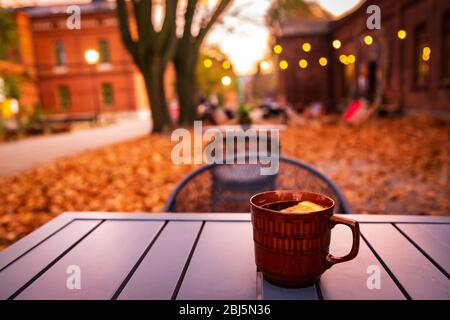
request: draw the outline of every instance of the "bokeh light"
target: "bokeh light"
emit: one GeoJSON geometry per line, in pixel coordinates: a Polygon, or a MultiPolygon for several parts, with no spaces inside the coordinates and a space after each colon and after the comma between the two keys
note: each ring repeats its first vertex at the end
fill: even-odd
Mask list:
{"type": "Polygon", "coordinates": [[[280,69],[285,70],[288,68],[288,62],[285,60],[281,60],[279,63],[279,65],[280,69]]]}
{"type": "Polygon", "coordinates": [[[221,81],[224,86],[229,86],[232,82],[231,78],[229,76],[226,76],[222,77],[221,81]]]}
{"type": "Polygon", "coordinates": [[[325,66],[326,66],[328,62],[327,58],[323,57],[322,56],[319,60],[319,64],[324,67],[325,66]]]}
{"type": "Polygon", "coordinates": [[[96,50],[92,49],[90,49],[86,51],[84,55],[85,61],[89,64],[96,64],[99,60],[99,54],[96,50]]]}
{"type": "Polygon", "coordinates": [[[308,63],[306,59],[300,59],[298,65],[299,63],[300,68],[305,69],[306,67],[307,69],[308,63]]]}
{"type": "Polygon", "coordinates": [[[336,39],[332,42],[332,46],[336,49],[339,49],[341,46],[341,41],[336,39]]]}
{"type": "Polygon", "coordinates": [[[231,63],[227,60],[226,60],[222,62],[222,67],[225,69],[230,69],[231,67],[231,63]]]}
{"type": "Polygon", "coordinates": [[[281,45],[278,44],[274,46],[273,50],[275,54],[281,54],[283,50],[283,49],[281,45]]]}
{"type": "Polygon", "coordinates": [[[369,35],[366,35],[364,38],[364,43],[367,45],[371,45],[373,42],[373,37],[369,35]]]}
{"type": "Polygon", "coordinates": [[[398,38],[402,40],[406,38],[407,34],[408,33],[404,30],[402,29],[398,31],[397,34],[398,38]]]}
{"type": "Polygon", "coordinates": [[[311,44],[306,42],[307,43],[303,43],[302,48],[302,49],[304,52],[308,52],[311,51],[311,44]]]}
{"type": "Polygon", "coordinates": [[[207,68],[211,68],[213,63],[211,59],[208,58],[204,60],[203,63],[204,67],[207,68]]]}

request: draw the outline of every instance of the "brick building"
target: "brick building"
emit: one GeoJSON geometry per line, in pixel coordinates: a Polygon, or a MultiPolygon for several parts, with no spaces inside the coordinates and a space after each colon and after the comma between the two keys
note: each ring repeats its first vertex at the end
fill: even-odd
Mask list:
{"type": "MultiPolygon", "coordinates": [[[[39,95],[37,74],[35,66],[33,41],[29,17],[20,12],[14,12],[13,15],[17,28],[17,36],[19,40],[16,47],[14,46],[8,50],[7,55],[0,60],[0,77],[3,85],[6,78],[14,79],[15,84],[20,85],[18,101],[21,107],[25,110],[29,112],[39,103],[39,95]]],[[[0,100],[0,116],[5,113],[7,108],[2,108],[0,100]]]]}
{"type": "Polygon", "coordinates": [[[283,48],[277,60],[288,62],[279,69],[280,93],[285,100],[296,107],[301,107],[317,101],[322,102],[331,109],[345,107],[351,98],[364,97],[372,101],[381,98],[383,106],[394,109],[400,108],[406,112],[433,114],[450,113],[450,2],[443,0],[373,0],[362,2],[352,11],[337,19],[310,13],[318,10],[313,8],[306,19],[285,21],[275,29],[276,41],[283,48]],[[369,30],[366,24],[367,18],[371,15],[366,12],[368,5],[378,5],[381,13],[381,30],[369,30]],[[304,43],[310,44],[303,48],[304,43]]]}
{"type": "Polygon", "coordinates": [[[81,28],[68,29],[67,20],[70,15],[67,11],[68,5],[26,8],[22,9],[31,21],[37,74],[39,81],[40,100],[44,111],[49,113],[82,114],[118,112],[127,112],[134,111],[138,108],[148,107],[143,84],[137,71],[121,42],[115,10],[115,3],[95,0],[91,3],[76,5],[80,8],[81,20],[81,28]],[[85,58],[86,52],[93,49],[99,53],[98,63],[94,64],[88,64],[85,58]]]}

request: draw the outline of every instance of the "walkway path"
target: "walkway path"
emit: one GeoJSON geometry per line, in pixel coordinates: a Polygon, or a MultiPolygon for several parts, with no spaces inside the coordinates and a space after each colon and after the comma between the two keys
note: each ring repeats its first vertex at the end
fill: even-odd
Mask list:
{"type": "Polygon", "coordinates": [[[49,136],[34,137],[15,142],[0,144],[0,176],[5,176],[14,174],[23,170],[29,169],[39,164],[47,163],[61,157],[78,153],[85,150],[97,148],[144,135],[149,133],[150,129],[150,121],[142,120],[124,120],[109,126],[100,128],[95,128],[75,131],[68,133],[49,136]]]}

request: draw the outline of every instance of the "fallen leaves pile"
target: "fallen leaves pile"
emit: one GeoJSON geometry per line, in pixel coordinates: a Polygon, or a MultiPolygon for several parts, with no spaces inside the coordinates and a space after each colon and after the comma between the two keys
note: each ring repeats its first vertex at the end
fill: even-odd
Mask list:
{"type": "MultiPolygon", "coordinates": [[[[399,119],[374,119],[358,128],[350,127],[340,123],[323,125],[318,123],[302,127],[291,128],[281,136],[282,153],[316,166],[334,180],[348,199],[355,213],[450,215],[449,171],[450,165],[450,121],[439,119],[403,118],[399,119]]],[[[194,165],[173,165],[170,156],[173,145],[169,136],[154,134],[150,136],[87,152],[60,160],[11,177],[0,178],[0,249],[4,248],[64,211],[89,211],[156,212],[161,211],[169,194],[183,176],[193,169],[194,165]]]]}

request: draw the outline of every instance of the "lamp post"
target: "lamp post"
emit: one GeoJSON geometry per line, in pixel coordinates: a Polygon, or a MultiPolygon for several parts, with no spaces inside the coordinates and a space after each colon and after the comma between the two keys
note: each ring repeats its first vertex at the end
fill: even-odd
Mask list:
{"type": "Polygon", "coordinates": [[[98,119],[100,112],[100,107],[98,101],[96,86],[96,82],[94,78],[95,76],[95,65],[98,63],[99,59],[99,52],[93,49],[90,49],[85,52],[84,57],[85,60],[87,64],[92,66],[91,72],[92,90],[93,97],[95,112],[95,121],[98,121],[98,119]]]}

